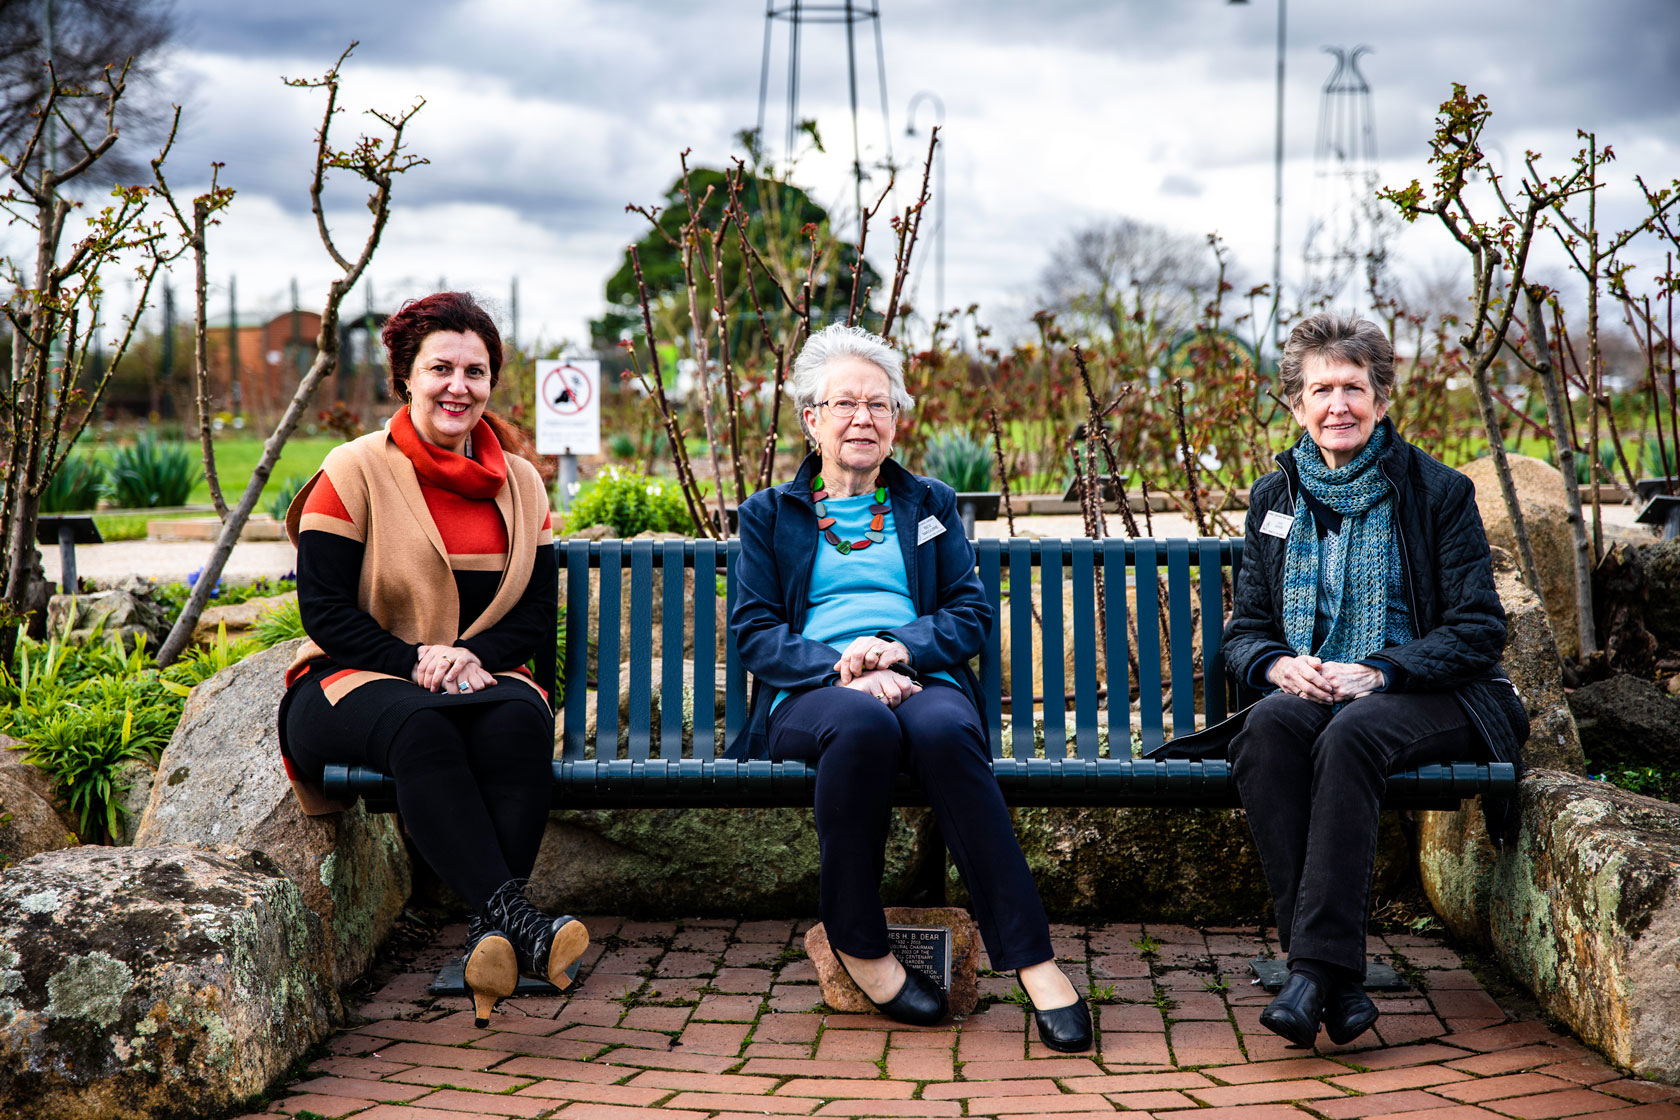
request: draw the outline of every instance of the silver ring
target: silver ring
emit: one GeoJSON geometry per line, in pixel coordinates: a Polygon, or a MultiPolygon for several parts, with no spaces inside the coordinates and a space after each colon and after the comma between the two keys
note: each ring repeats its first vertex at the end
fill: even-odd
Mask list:
{"type": "Polygon", "coordinates": [[[459,691],[463,692],[471,692],[471,686],[465,681],[458,682],[459,691]]]}

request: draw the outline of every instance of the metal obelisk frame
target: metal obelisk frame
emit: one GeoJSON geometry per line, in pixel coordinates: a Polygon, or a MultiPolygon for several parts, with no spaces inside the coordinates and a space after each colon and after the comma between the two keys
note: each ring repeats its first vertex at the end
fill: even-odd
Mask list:
{"type": "Polygon", "coordinates": [[[1381,212],[1376,209],[1376,191],[1379,179],[1370,85],[1359,67],[1359,58],[1373,50],[1362,44],[1350,50],[1339,47],[1323,48],[1336,59],[1334,69],[1322,88],[1315,146],[1312,204],[1303,250],[1305,273],[1304,293],[1307,301],[1337,301],[1349,281],[1372,256],[1382,250],[1381,212]]]}
{"type": "Polygon", "coordinates": [[[879,88],[885,163],[892,164],[887,87],[879,1],[875,0],[766,0],[766,6],[756,133],[761,150],[766,149],[765,128],[774,30],[778,21],[788,24],[788,64],[784,160],[793,157],[800,125],[799,106],[802,37],[807,24],[841,24],[845,27],[853,158],[854,202],[860,224],[863,211],[863,185],[868,177],[862,164],[859,122],[859,92],[857,24],[867,21],[873,31],[879,88]]]}

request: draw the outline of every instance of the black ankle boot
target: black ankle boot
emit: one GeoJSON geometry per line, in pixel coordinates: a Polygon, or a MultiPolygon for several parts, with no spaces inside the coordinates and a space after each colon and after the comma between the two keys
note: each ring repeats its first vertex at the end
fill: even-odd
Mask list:
{"type": "Polygon", "coordinates": [[[588,947],[588,933],[583,924],[572,916],[551,917],[536,908],[524,894],[527,879],[513,879],[503,884],[492,897],[486,907],[486,917],[505,932],[515,951],[521,971],[546,979],[558,989],[567,989],[576,978],[581,957],[588,947]]]}
{"type": "Polygon", "coordinates": [[[1299,1047],[1311,1048],[1314,1044],[1325,1006],[1325,994],[1319,983],[1305,971],[1291,971],[1278,994],[1261,1014],[1260,1021],[1262,1025],[1299,1047]]]}
{"type": "Polygon", "coordinates": [[[1338,1045],[1348,1043],[1372,1027],[1380,1016],[1379,1010],[1366,994],[1361,981],[1357,978],[1339,982],[1324,1008],[1323,1023],[1326,1032],[1332,1042],[1338,1045]]]}
{"type": "Polygon", "coordinates": [[[512,995],[517,986],[519,971],[515,949],[503,931],[497,927],[484,910],[472,915],[469,922],[467,946],[463,959],[465,982],[473,994],[476,1027],[483,1028],[488,1025],[489,1017],[497,1000],[512,995]]]}

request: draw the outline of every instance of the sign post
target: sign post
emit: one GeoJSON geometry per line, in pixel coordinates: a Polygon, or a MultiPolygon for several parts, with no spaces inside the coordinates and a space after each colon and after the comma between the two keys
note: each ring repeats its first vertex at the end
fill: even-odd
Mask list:
{"type": "Polygon", "coordinates": [[[538,454],[559,456],[558,505],[563,510],[569,507],[577,477],[577,456],[600,454],[600,361],[592,358],[564,358],[536,362],[536,441],[538,454]]]}

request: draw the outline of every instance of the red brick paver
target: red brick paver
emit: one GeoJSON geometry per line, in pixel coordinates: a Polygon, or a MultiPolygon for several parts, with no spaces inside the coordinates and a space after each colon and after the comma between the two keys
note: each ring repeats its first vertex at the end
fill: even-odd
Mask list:
{"type": "MultiPolygon", "coordinates": [[[[1423,990],[1380,995],[1378,1027],[1347,1046],[1332,1046],[1322,1033],[1314,1050],[1297,1049],[1258,1026],[1267,993],[1247,983],[1252,956],[1278,953],[1275,942],[1255,931],[1155,925],[1053,926],[1053,947],[1078,986],[1103,985],[1114,1001],[1097,1007],[1098,1045],[1087,1055],[1061,1055],[1041,1045],[1025,1008],[999,999],[1014,986],[1013,976],[981,976],[986,1002],[971,1016],[931,1029],[905,1028],[878,1015],[829,1012],[802,949],[803,921],[622,922],[608,918],[589,923],[607,942],[591,950],[581,985],[563,996],[506,1001],[480,1030],[464,1000],[427,997],[430,969],[418,962],[387,977],[358,1011],[362,1025],[335,1035],[301,1081],[274,1091],[269,1113],[365,1120],[461,1120],[469,1116],[541,1120],[712,1120],[779,1117],[1045,1117],[1124,1116],[1212,1120],[1560,1120],[1608,1114],[1626,1120],[1680,1120],[1680,1088],[1634,1079],[1549,1025],[1509,1014],[1449,947],[1429,936],[1372,937],[1371,952],[1399,955],[1428,980],[1423,990]]],[[[464,933],[457,925],[416,959],[434,966],[464,933]]]]}

